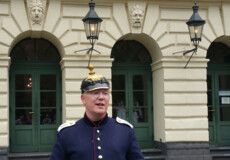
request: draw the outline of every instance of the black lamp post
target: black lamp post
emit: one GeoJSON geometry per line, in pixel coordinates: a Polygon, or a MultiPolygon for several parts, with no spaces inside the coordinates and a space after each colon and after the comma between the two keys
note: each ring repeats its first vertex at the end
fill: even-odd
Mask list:
{"type": "MultiPolygon", "coordinates": [[[[96,52],[100,53],[100,52],[94,49],[94,45],[99,36],[99,33],[102,20],[97,14],[94,9],[95,5],[95,3],[91,0],[91,2],[89,4],[90,9],[87,14],[82,20],[84,24],[85,31],[87,39],[90,41],[91,47],[91,48],[81,50],[77,51],[75,51],[75,53],[78,52],[88,50],[87,53],[88,55],[90,51],[91,52],[89,60],[89,62],[90,64],[91,54],[92,56],[92,51],[96,51],[96,52]]],[[[89,63],[88,65],[89,67],[89,63]]]]}
{"type": "MultiPolygon", "coordinates": [[[[203,21],[202,19],[198,13],[199,5],[198,7],[195,2],[195,5],[193,7],[193,13],[189,20],[186,23],[188,26],[190,37],[190,38],[193,43],[195,47],[196,48],[190,49],[192,50],[182,51],[184,56],[185,55],[191,52],[193,52],[188,61],[185,67],[186,69],[187,65],[194,54],[195,52],[196,54],[197,50],[200,40],[201,42],[202,37],[203,27],[205,23],[204,19],[203,21]]],[[[177,53],[182,53],[180,52],[174,52],[177,53]]]]}

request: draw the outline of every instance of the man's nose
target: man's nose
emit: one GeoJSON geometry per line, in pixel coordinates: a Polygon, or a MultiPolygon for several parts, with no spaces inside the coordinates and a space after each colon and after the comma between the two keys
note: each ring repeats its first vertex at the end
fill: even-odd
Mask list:
{"type": "Polygon", "coordinates": [[[99,99],[104,99],[105,97],[103,93],[104,92],[100,92],[98,98],[99,99]]]}
{"type": "Polygon", "coordinates": [[[99,99],[104,98],[105,98],[105,97],[102,92],[100,92],[98,97],[99,99]]]}

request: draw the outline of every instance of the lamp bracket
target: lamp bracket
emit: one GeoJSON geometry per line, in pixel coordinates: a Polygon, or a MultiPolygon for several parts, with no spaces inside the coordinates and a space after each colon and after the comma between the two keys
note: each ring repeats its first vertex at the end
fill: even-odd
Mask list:
{"type": "MultiPolygon", "coordinates": [[[[195,52],[196,54],[197,50],[198,49],[194,50],[193,49],[193,53],[191,55],[184,68],[186,68],[191,59],[195,52]]],[[[191,50],[190,52],[192,52],[191,50]]],[[[186,52],[186,54],[187,54],[187,53],[186,52]]]]}
{"type": "Polygon", "coordinates": [[[90,64],[92,53],[94,51],[100,54],[102,53],[98,51],[99,50],[94,49],[94,45],[92,45],[92,47],[87,49],[77,50],[79,51],[74,51],[74,53],[85,51],[88,51],[85,53],[90,54],[89,60],[88,63],[88,67],[90,64]]]}
{"type": "Polygon", "coordinates": [[[195,44],[195,48],[194,48],[190,50],[184,51],[175,52],[172,54],[183,53],[183,55],[185,55],[191,52],[193,52],[186,64],[184,68],[186,68],[191,59],[195,52],[196,54],[197,50],[197,47],[195,44]]]}
{"type": "Polygon", "coordinates": [[[183,55],[185,55],[189,53],[194,51],[197,52],[197,46],[194,46],[196,47],[190,50],[182,51],[175,52],[171,54],[183,53],[183,55]]]}

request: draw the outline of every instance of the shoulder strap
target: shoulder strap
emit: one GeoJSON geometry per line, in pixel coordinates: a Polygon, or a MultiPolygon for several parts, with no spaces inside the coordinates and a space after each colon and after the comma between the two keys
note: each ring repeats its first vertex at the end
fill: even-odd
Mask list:
{"type": "Polygon", "coordinates": [[[71,121],[64,123],[59,126],[57,131],[59,132],[63,129],[67,127],[73,126],[75,123],[75,121],[71,121]]]}
{"type": "Polygon", "coordinates": [[[133,127],[133,125],[129,123],[129,122],[118,117],[116,117],[116,121],[121,124],[125,124],[131,127],[132,129],[133,127]]]}

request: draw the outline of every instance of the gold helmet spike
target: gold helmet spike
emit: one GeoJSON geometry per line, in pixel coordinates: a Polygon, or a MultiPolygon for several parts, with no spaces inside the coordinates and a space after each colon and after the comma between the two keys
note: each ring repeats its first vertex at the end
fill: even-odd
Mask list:
{"type": "Polygon", "coordinates": [[[94,75],[96,73],[92,70],[94,69],[93,65],[89,65],[88,67],[90,71],[89,75],[94,75]]]}

